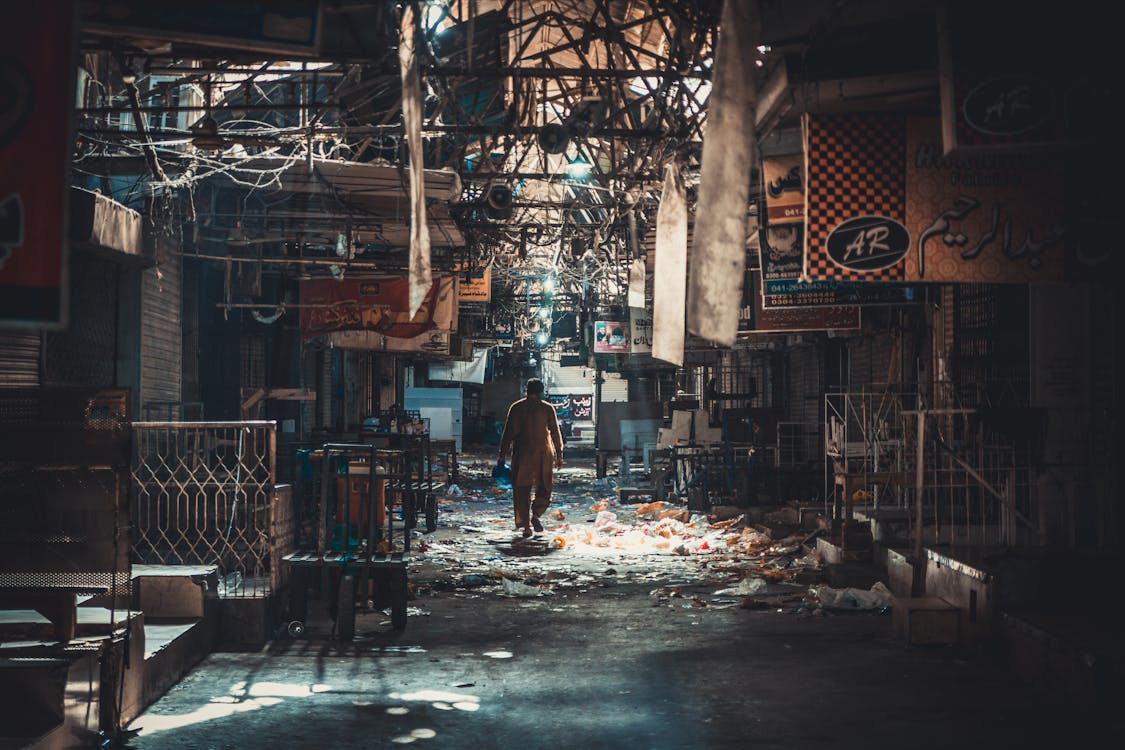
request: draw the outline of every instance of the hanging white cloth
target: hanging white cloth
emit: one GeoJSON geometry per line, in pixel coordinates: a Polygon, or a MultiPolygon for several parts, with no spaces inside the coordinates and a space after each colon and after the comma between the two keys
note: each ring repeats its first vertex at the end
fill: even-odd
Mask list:
{"type": "Polygon", "coordinates": [[[683,364],[685,340],[685,319],[688,221],[685,188],[679,171],[673,163],[666,166],[665,181],[657,214],[655,256],[652,356],[679,366],[683,364]]]}
{"type": "Polygon", "coordinates": [[[407,2],[403,8],[400,30],[399,55],[402,85],[402,104],[404,131],[409,153],[410,233],[409,276],[409,307],[411,318],[417,313],[432,285],[430,239],[427,221],[424,187],[424,163],[421,131],[423,115],[423,101],[420,75],[417,63],[415,39],[417,32],[417,24],[413,6],[407,2]]]}
{"type": "Polygon", "coordinates": [[[724,346],[731,346],[736,340],[746,261],[746,224],[752,163],[755,147],[755,52],[757,44],[757,3],[729,0],[724,3],[712,77],[713,84],[707,108],[696,219],[692,245],[691,272],[688,293],[688,328],[692,333],[724,346]]]}

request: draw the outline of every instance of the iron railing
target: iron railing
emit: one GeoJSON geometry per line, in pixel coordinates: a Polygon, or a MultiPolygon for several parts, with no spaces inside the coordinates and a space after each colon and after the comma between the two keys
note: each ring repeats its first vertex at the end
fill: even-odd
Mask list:
{"type": "Polygon", "coordinates": [[[918,409],[909,408],[921,400],[916,394],[883,392],[826,393],[825,456],[826,515],[831,504],[834,516],[853,503],[872,515],[888,511],[886,518],[903,517],[909,521],[908,535],[918,555],[925,544],[988,546],[1018,546],[1044,543],[1034,457],[1038,437],[1033,427],[1017,437],[989,427],[978,409],[953,406],[918,409]]]}
{"type": "Polygon", "coordinates": [[[220,595],[244,597],[264,596],[282,584],[280,558],[291,542],[293,518],[291,492],[276,492],[276,424],[272,421],[244,421],[236,422],[133,422],[134,448],[132,475],[136,490],[133,547],[135,562],[148,564],[217,565],[221,576],[220,595]]]}

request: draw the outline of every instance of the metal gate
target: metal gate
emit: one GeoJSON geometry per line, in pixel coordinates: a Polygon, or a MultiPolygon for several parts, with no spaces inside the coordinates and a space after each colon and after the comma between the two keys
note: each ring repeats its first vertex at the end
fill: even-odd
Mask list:
{"type": "Polygon", "coordinates": [[[274,421],[246,421],[238,422],[133,422],[135,452],[132,473],[137,494],[134,506],[134,554],[136,563],[161,564],[215,564],[224,578],[226,596],[263,596],[282,584],[278,550],[291,536],[284,529],[292,525],[291,494],[275,492],[276,426],[274,421]]]}

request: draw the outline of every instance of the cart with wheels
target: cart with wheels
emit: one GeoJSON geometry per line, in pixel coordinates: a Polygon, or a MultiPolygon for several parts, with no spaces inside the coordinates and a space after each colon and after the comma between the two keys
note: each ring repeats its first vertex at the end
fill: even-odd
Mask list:
{"type": "Polygon", "coordinates": [[[291,626],[302,632],[308,611],[308,588],[317,576],[335,626],[336,637],[347,640],[354,636],[356,612],[370,607],[376,611],[390,608],[392,628],[399,630],[406,628],[411,520],[417,516],[417,493],[412,489],[420,483],[419,467],[406,449],[381,448],[368,444],[328,443],[310,456],[320,477],[315,546],[299,548],[282,559],[291,566],[291,626]],[[396,514],[404,520],[396,525],[396,514]]]}
{"type": "Polygon", "coordinates": [[[408,468],[401,483],[402,492],[413,497],[409,516],[406,521],[408,528],[413,529],[418,525],[418,515],[421,514],[426,532],[431,533],[437,529],[438,506],[436,496],[447,484],[435,477],[433,469],[436,458],[433,447],[434,443],[427,432],[397,435],[395,440],[391,444],[399,446],[405,452],[408,468]]]}

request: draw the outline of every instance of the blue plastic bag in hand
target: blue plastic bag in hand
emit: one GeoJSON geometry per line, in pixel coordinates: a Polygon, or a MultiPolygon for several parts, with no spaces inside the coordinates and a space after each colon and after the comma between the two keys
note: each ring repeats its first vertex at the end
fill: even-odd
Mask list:
{"type": "Polygon", "coordinates": [[[511,470],[501,458],[492,471],[492,476],[497,486],[501,489],[506,490],[511,489],[511,470]]]}

